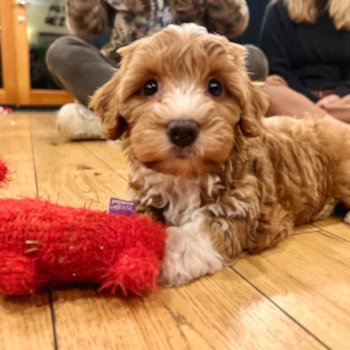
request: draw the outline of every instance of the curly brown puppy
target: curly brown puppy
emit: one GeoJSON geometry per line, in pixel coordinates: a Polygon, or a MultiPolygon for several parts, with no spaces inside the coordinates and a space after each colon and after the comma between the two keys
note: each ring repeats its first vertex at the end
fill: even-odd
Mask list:
{"type": "Polygon", "coordinates": [[[137,202],[139,211],[159,218],[169,225],[167,247],[163,268],[158,280],[165,285],[181,285],[201,276],[214,273],[246,252],[256,253],[273,246],[292,232],[294,226],[324,218],[331,214],[336,203],[341,202],[350,207],[350,132],[326,120],[307,119],[299,120],[286,117],[262,118],[267,108],[267,98],[260,84],[251,82],[245,69],[245,49],[221,36],[208,34],[204,28],[191,24],[180,26],[171,26],[149,38],[140,40],[119,51],[123,56],[121,67],[112,80],[96,92],[90,105],[102,119],[106,139],[118,139],[123,133],[124,143],[132,169],[128,197],[137,202]]]}

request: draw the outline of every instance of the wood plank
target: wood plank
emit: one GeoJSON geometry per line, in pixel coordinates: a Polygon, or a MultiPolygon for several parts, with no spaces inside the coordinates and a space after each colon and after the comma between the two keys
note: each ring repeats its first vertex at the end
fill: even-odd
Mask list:
{"type": "Polygon", "coordinates": [[[66,291],[55,291],[54,300],[58,346],[60,350],[77,348],[86,350],[93,349],[177,349],[320,349],[324,347],[246,282],[231,269],[227,268],[212,276],[203,278],[189,285],[176,289],[172,288],[164,289],[159,293],[154,293],[150,296],[125,298],[97,294],[93,289],[66,291]]]}
{"type": "Polygon", "coordinates": [[[43,293],[36,297],[7,297],[0,295],[0,349],[5,350],[46,350],[55,349],[53,329],[49,299],[47,293],[43,293]]]}
{"type": "Polygon", "coordinates": [[[343,222],[343,218],[341,217],[331,217],[327,219],[319,222],[316,222],[314,225],[328,232],[344,239],[350,241],[350,225],[347,224],[343,222]]]}
{"type": "MultiPolygon", "coordinates": [[[[0,349],[6,350],[37,349],[41,349],[45,350],[54,349],[54,339],[50,305],[48,295],[48,293],[43,292],[37,297],[6,297],[0,294],[0,349]]],[[[6,197],[31,196],[36,193],[35,177],[30,134],[28,117],[24,115],[14,115],[0,116],[0,152],[13,170],[15,170],[14,179],[11,183],[9,190],[0,190],[0,198],[6,197]]]]}
{"type": "Polygon", "coordinates": [[[294,227],[293,231],[293,235],[296,234],[301,234],[305,233],[316,232],[321,230],[320,228],[316,227],[312,224],[305,224],[307,225],[297,226],[299,227],[294,227]]]}
{"type": "Polygon", "coordinates": [[[349,296],[350,284],[350,243],[323,232],[319,232],[292,236],[274,248],[259,255],[249,257],[242,260],[234,266],[234,269],[275,302],[281,308],[324,343],[332,349],[347,349],[350,343],[350,300],[349,296]]]}
{"type": "Polygon", "coordinates": [[[100,141],[82,142],[82,144],[90,150],[95,155],[102,160],[118,173],[121,176],[125,179],[128,180],[129,177],[130,167],[127,162],[127,159],[124,153],[121,149],[121,146],[119,142],[107,141],[100,141]]]}
{"type": "Polygon", "coordinates": [[[19,196],[28,196],[33,197],[37,192],[36,187],[34,167],[29,121],[28,116],[21,114],[13,114],[5,116],[0,116],[0,154],[2,154],[10,169],[15,172],[12,177],[14,181],[12,181],[8,190],[0,189],[0,198],[8,197],[11,198],[15,198],[19,196]]]}
{"type": "Polygon", "coordinates": [[[92,209],[106,210],[109,202],[110,197],[125,198],[126,192],[126,181],[121,177],[111,168],[98,158],[79,142],[67,142],[58,135],[55,123],[55,117],[51,114],[31,114],[31,123],[32,135],[38,185],[39,195],[45,197],[49,197],[55,201],[59,196],[58,204],[80,207],[91,204],[92,209]]]}

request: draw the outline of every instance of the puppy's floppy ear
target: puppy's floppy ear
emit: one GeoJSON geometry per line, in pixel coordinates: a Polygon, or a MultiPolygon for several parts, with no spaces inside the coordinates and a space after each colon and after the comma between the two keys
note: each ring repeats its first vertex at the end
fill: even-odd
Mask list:
{"type": "Polygon", "coordinates": [[[120,75],[117,71],[110,81],[97,90],[92,97],[88,107],[91,108],[95,111],[96,115],[100,117],[102,123],[103,135],[106,139],[115,140],[121,137],[121,136],[127,128],[127,124],[124,118],[119,115],[118,108],[119,102],[118,104],[117,92],[118,86],[120,82],[120,75]]]}
{"type": "Polygon", "coordinates": [[[122,57],[120,68],[114,75],[111,80],[96,91],[92,97],[88,107],[91,108],[95,111],[96,115],[100,117],[102,121],[103,133],[104,137],[111,140],[115,140],[121,137],[126,130],[128,125],[126,121],[119,113],[119,95],[120,95],[119,91],[122,78],[126,73],[132,55],[139,44],[141,40],[138,40],[127,46],[121,48],[117,51],[122,57]]]}
{"type": "Polygon", "coordinates": [[[261,133],[262,119],[266,112],[269,104],[267,94],[262,90],[263,83],[252,82],[249,80],[246,85],[247,85],[248,91],[247,99],[242,107],[242,114],[240,122],[240,126],[243,134],[248,137],[258,137],[261,133]]]}
{"type": "Polygon", "coordinates": [[[242,87],[244,91],[241,91],[242,97],[241,101],[242,107],[242,114],[240,122],[240,127],[244,135],[248,137],[255,137],[261,134],[262,117],[265,115],[268,107],[268,96],[263,90],[263,83],[251,81],[247,72],[246,62],[247,50],[245,47],[238,44],[230,43],[229,48],[230,55],[232,56],[236,65],[242,73],[241,77],[243,81],[243,85],[242,87]]]}

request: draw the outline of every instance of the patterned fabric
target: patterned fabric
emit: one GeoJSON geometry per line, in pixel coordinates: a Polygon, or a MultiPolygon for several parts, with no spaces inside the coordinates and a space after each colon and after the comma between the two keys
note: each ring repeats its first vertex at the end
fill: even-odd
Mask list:
{"type": "Polygon", "coordinates": [[[105,54],[119,61],[116,49],[143,37],[151,35],[172,23],[179,24],[187,22],[193,22],[206,27],[210,31],[225,35],[231,39],[240,35],[247,28],[249,17],[249,11],[245,0],[128,0],[66,0],[67,6],[67,22],[70,29],[75,35],[85,40],[91,41],[111,29],[111,42],[101,51],[105,54]]]}

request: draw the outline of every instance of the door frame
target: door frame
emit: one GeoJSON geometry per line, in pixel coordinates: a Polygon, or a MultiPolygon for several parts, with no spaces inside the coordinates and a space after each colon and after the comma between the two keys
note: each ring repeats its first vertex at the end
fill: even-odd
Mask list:
{"type": "Polygon", "coordinates": [[[0,104],[18,105],[17,90],[16,58],[14,28],[12,12],[13,14],[14,2],[11,0],[0,0],[0,13],[1,35],[1,55],[2,61],[3,83],[3,89],[0,89],[0,104]]]}
{"type": "MultiPolygon", "coordinates": [[[[65,91],[61,90],[31,89],[30,72],[29,46],[27,35],[27,11],[26,6],[13,5],[13,19],[15,35],[15,49],[17,53],[16,58],[16,64],[18,80],[18,92],[19,104],[22,106],[28,106],[33,105],[38,106],[42,105],[55,106],[62,105],[74,101],[73,97],[65,91]],[[18,19],[21,15],[26,20],[20,23],[18,19]]],[[[0,0],[6,2],[11,0],[0,0]]]]}
{"type": "Polygon", "coordinates": [[[3,77],[4,89],[0,89],[0,103],[21,106],[58,106],[74,101],[73,97],[65,91],[61,90],[31,89],[29,45],[27,35],[27,12],[26,5],[22,6],[17,4],[16,0],[0,0],[1,40],[1,51],[3,66],[3,77]],[[17,19],[22,17],[23,21],[17,19]]]}

